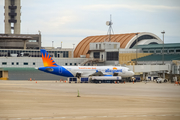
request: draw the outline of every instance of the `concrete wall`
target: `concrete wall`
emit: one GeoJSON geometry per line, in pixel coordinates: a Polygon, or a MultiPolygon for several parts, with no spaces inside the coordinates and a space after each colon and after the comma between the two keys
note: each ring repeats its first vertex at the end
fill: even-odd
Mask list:
{"type": "MultiPolygon", "coordinates": [[[[129,65],[133,63],[134,62],[130,60],[135,59],[136,59],[136,53],[120,53],[119,56],[119,64],[124,64],[129,65]]],[[[147,56],[153,54],[151,53],[138,53],[137,56],[137,58],[139,58],[147,56]]]]}
{"type": "Polygon", "coordinates": [[[0,47],[1,49],[40,49],[41,47],[41,34],[0,34],[1,38],[0,36],[0,47]],[[33,40],[36,42],[31,42],[33,40]],[[24,48],[24,44],[25,46],[26,44],[25,48],[24,48]],[[25,40],[25,44],[24,43],[25,40]]]}
{"type": "MultiPolygon", "coordinates": [[[[42,58],[40,57],[36,58],[38,57],[1,57],[0,60],[0,68],[12,67],[17,68],[15,67],[26,68],[31,68],[40,67],[44,66],[42,60],[42,58]],[[1,63],[6,62],[7,64],[8,65],[4,65],[1,63]],[[29,64],[28,65],[24,65],[25,62],[29,64]],[[16,64],[18,61],[18,65],[16,64]],[[14,65],[11,64],[14,63],[14,65]],[[35,65],[32,64],[35,63],[35,65]]],[[[76,64],[77,65],[85,60],[87,58],[53,58],[54,60],[58,65],[65,66],[65,63],[69,63],[66,65],[70,65],[71,62],[73,66],[75,62],[76,64]]]]}
{"type": "Polygon", "coordinates": [[[9,17],[10,8],[9,10],[10,0],[4,0],[5,2],[5,6],[4,7],[5,11],[4,15],[5,13],[5,19],[4,17],[5,21],[4,19],[5,24],[3,25],[5,25],[4,30],[5,28],[5,34],[11,34],[11,24],[9,23],[10,15],[9,17]]]}
{"type": "Polygon", "coordinates": [[[120,43],[118,42],[98,42],[96,43],[90,43],[90,50],[96,50],[109,49],[119,49],[120,47],[120,43]]]}
{"type": "Polygon", "coordinates": [[[20,18],[21,14],[20,10],[21,8],[20,4],[20,0],[15,0],[15,4],[17,7],[16,12],[17,14],[15,18],[17,21],[14,25],[14,34],[20,34],[20,25],[21,21],[20,18]]]}
{"type": "MultiPolygon", "coordinates": [[[[33,68],[4,68],[4,70],[6,70],[5,76],[7,77],[7,70],[8,72],[8,79],[11,80],[29,80],[31,78],[33,80],[56,80],[65,79],[63,80],[67,79],[66,77],[62,77],[60,76],[47,73],[43,72],[33,68]]],[[[5,77],[2,78],[5,79],[5,77]]]]}
{"type": "Polygon", "coordinates": [[[4,71],[3,73],[3,77],[6,78],[8,78],[8,71],[4,71]]]}
{"type": "Polygon", "coordinates": [[[67,57],[72,58],[73,58],[72,51],[68,51],[69,56],[67,57]]]}

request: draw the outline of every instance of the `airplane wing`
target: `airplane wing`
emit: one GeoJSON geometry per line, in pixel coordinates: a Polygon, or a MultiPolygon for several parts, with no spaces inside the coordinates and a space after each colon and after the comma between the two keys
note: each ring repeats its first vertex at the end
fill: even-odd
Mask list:
{"type": "MultiPolygon", "coordinates": [[[[104,73],[100,71],[99,71],[97,72],[96,72],[90,75],[91,76],[104,76],[109,74],[105,73],[104,73]]],[[[113,73],[113,76],[118,76],[118,73],[113,73]]]]}

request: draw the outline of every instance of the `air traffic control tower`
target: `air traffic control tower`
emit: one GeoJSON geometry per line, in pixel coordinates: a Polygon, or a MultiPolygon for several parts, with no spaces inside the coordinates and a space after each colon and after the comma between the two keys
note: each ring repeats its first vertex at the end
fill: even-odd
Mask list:
{"type": "Polygon", "coordinates": [[[21,14],[20,11],[21,7],[20,4],[20,0],[5,0],[5,5],[4,7],[5,11],[4,16],[5,14],[5,21],[4,19],[5,25],[5,34],[20,34],[20,22],[21,22],[20,18],[21,14]]]}

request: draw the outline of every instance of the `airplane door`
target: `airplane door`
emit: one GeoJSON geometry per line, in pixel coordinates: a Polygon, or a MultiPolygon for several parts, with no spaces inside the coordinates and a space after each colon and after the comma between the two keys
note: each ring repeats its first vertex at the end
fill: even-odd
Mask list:
{"type": "Polygon", "coordinates": [[[62,67],[59,67],[59,73],[62,73],[62,67]]]}
{"type": "Polygon", "coordinates": [[[123,67],[122,72],[124,75],[125,73],[125,69],[123,67]]]}

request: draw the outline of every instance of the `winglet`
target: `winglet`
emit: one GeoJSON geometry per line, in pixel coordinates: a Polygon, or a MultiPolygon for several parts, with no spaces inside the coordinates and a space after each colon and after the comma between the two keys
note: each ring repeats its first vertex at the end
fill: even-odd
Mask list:
{"type": "Polygon", "coordinates": [[[49,67],[52,66],[50,67],[57,66],[58,66],[51,57],[45,49],[41,49],[40,51],[41,51],[42,58],[44,66],[45,67],[49,67]]]}

